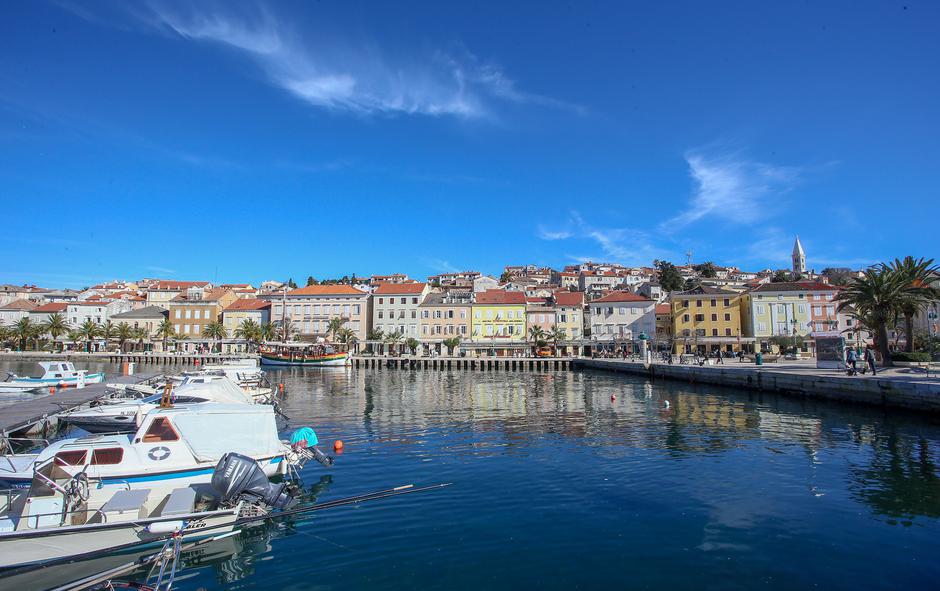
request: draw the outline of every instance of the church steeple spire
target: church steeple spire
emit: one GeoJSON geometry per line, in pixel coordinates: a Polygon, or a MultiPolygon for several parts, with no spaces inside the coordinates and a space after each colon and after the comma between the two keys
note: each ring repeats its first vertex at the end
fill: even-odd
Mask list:
{"type": "Polygon", "coordinates": [[[802,275],[806,273],[806,259],[805,252],[798,236],[797,234],[792,253],[792,269],[793,273],[802,275]]]}

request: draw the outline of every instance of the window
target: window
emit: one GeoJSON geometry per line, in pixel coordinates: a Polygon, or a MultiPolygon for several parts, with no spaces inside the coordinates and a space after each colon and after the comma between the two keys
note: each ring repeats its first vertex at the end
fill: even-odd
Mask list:
{"type": "Polygon", "coordinates": [[[762,331],[760,332],[766,331],[766,323],[762,322],[759,322],[758,325],[758,331],[762,331]]]}
{"type": "Polygon", "coordinates": [[[725,331],[725,336],[731,336],[732,332],[730,328],[726,328],[725,331]]]}
{"type": "Polygon", "coordinates": [[[731,314],[726,313],[725,315],[724,313],[724,320],[726,321],[730,321],[731,319],[731,314]]]}
{"type": "Polygon", "coordinates": [[[689,300],[683,300],[682,303],[682,307],[688,308],[689,306],[689,300]]]}
{"type": "Polygon", "coordinates": [[[91,465],[108,465],[119,464],[123,458],[123,448],[104,448],[102,449],[93,449],[91,465]]]}
{"type": "Polygon", "coordinates": [[[353,316],[354,315],[360,315],[360,305],[355,303],[352,307],[353,316]]]}
{"type": "Polygon", "coordinates": [[[696,314],[695,316],[695,320],[696,322],[700,322],[704,321],[704,314],[696,314]]]}
{"type": "Polygon", "coordinates": [[[805,313],[805,304],[799,304],[798,309],[799,313],[805,313]]]}
{"type": "Polygon", "coordinates": [[[688,314],[684,314],[683,317],[683,322],[689,322],[690,320],[690,315],[688,314]]]}
{"type": "Polygon", "coordinates": [[[350,305],[348,304],[344,304],[343,307],[343,316],[348,317],[349,317],[350,313],[350,305]]]}
{"type": "Polygon", "coordinates": [[[717,306],[717,301],[716,299],[712,299],[710,302],[710,306],[713,307],[717,306]]]}
{"type": "Polygon", "coordinates": [[[718,329],[714,328],[716,329],[712,329],[712,336],[719,336],[718,329]]]}
{"type": "Polygon", "coordinates": [[[639,312],[640,311],[636,308],[631,308],[631,315],[637,315],[639,312]]]}
{"type": "Polygon", "coordinates": [[[407,298],[405,297],[401,297],[400,300],[400,304],[405,305],[407,302],[407,298]]]}
{"type": "Polygon", "coordinates": [[[193,313],[193,318],[196,319],[200,319],[201,317],[201,311],[199,310],[195,310],[193,313]]]}
{"type": "MultiPolygon", "coordinates": [[[[180,319],[181,317],[181,310],[177,309],[176,311],[175,309],[175,317],[176,319],[180,319]]],[[[74,323],[77,321],[76,320],[73,316],[72,322],[74,323]]]]}
{"type": "Polygon", "coordinates": [[[377,317],[378,319],[382,319],[383,317],[383,312],[382,310],[378,310],[377,313],[377,317]]]}
{"type": "Polygon", "coordinates": [[[421,314],[421,318],[425,319],[429,318],[429,311],[427,310],[422,310],[421,314]]]}
{"type": "Polygon", "coordinates": [[[192,311],[188,309],[186,309],[185,312],[185,319],[190,319],[192,311]]]}
{"type": "Polygon", "coordinates": [[[304,310],[303,312],[304,316],[310,316],[311,312],[311,307],[308,303],[304,305],[304,310]]]}
{"type": "Polygon", "coordinates": [[[711,321],[713,322],[717,321],[717,314],[711,314],[711,321]]]}
{"type": "Polygon", "coordinates": [[[465,335],[467,331],[467,329],[466,325],[461,325],[460,328],[460,334],[465,335]]]}
{"type": "Polygon", "coordinates": [[[332,311],[333,315],[338,316],[340,313],[340,304],[333,304],[332,307],[332,311]]]}
{"type": "Polygon", "coordinates": [[[418,303],[418,299],[417,297],[413,297],[412,299],[412,303],[413,305],[417,305],[418,303]]]}
{"type": "Polygon", "coordinates": [[[702,300],[696,300],[696,307],[702,307],[702,300]]]}
{"type": "Polygon", "coordinates": [[[726,298],[723,301],[723,303],[725,307],[729,307],[731,305],[730,303],[730,299],[726,298]]]}
{"type": "Polygon", "coordinates": [[[73,466],[82,465],[86,462],[87,454],[87,450],[75,450],[73,451],[66,451],[60,452],[55,455],[55,464],[62,466],[73,466]]]}
{"type": "Polygon", "coordinates": [[[380,298],[382,297],[378,298],[378,304],[382,305],[384,302],[384,298],[380,298]]]}
{"type": "Polygon", "coordinates": [[[462,319],[466,319],[466,310],[462,309],[460,311],[460,318],[462,319]]]}
{"type": "Polygon", "coordinates": [[[314,312],[313,310],[314,315],[320,315],[321,312],[319,304],[314,304],[314,312]]]}
{"type": "Polygon", "coordinates": [[[179,438],[168,419],[163,417],[159,417],[154,420],[149,427],[143,438],[143,443],[148,443],[166,441],[177,441],[179,438]]]}
{"type": "Polygon", "coordinates": [[[621,315],[625,315],[626,313],[626,308],[622,306],[620,307],[619,308],[619,314],[621,315]]]}
{"type": "Polygon", "coordinates": [[[411,310],[411,318],[414,319],[417,317],[417,311],[415,310],[411,310]]]}
{"type": "Polygon", "coordinates": [[[762,305],[758,305],[757,308],[757,313],[762,315],[765,314],[765,307],[762,305]]]}
{"type": "Polygon", "coordinates": [[[427,335],[428,331],[428,326],[426,325],[422,325],[422,335],[427,335]]]}

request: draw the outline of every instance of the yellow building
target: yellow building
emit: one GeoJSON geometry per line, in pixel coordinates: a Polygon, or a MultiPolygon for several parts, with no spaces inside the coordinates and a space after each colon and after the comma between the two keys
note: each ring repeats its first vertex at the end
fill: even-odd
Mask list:
{"type": "Polygon", "coordinates": [[[674,293],[670,297],[670,302],[673,327],[674,351],[679,354],[688,353],[710,354],[720,350],[725,352],[740,351],[744,340],[741,330],[740,293],[707,286],[700,285],[690,290],[674,293]]]}
{"type": "Polygon", "coordinates": [[[238,298],[234,291],[225,289],[206,290],[200,287],[191,287],[168,302],[169,312],[169,318],[177,334],[183,335],[189,339],[196,340],[201,339],[202,332],[209,323],[221,320],[221,312],[238,298]]]}
{"type": "Polygon", "coordinates": [[[476,294],[472,308],[471,331],[473,341],[499,343],[524,342],[526,338],[526,299],[524,293],[498,290],[488,290],[476,294]]]}

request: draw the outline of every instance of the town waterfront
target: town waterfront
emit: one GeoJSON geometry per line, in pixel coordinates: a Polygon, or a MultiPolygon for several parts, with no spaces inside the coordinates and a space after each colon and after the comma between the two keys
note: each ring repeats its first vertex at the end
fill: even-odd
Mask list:
{"type": "MultiPolygon", "coordinates": [[[[571,588],[856,589],[931,588],[940,576],[940,422],[915,415],[671,382],[650,383],[639,377],[593,371],[492,373],[290,368],[271,372],[272,381],[287,384],[283,408],[295,426],[314,425],[325,447],[342,438],[346,448],[331,472],[312,464],[304,470],[305,482],[323,501],[402,484],[455,483],[445,490],[320,513],[304,521],[253,529],[188,558],[178,589],[450,589],[571,588]]],[[[28,364],[0,363],[0,370],[29,372],[28,364]]],[[[116,372],[109,364],[87,364],[87,369],[116,372]]]]}

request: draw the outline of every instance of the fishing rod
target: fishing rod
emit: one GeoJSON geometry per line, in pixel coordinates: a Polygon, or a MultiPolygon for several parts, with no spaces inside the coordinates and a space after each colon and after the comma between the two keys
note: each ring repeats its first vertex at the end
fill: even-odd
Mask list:
{"type": "MultiPolygon", "coordinates": [[[[453,483],[440,483],[416,488],[413,484],[409,484],[387,489],[293,509],[238,519],[231,527],[237,527],[251,523],[296,515],[392,497],[444,488],[453,483]]],[[[134,561],[85,578],[70,582],[54,589],[53,591],[78,591],[153,563],[166,555],[165,551],[143,556],[134,561]]],[[[180,552],[237,534],[241,530],[237,530],[195,541],[181,546],[180,552]]],[[[201,530],[202,532],[229,526],[220,525],[201,530]]],[[[102,552],[102,556],[111,552],[102,552]]]]}

